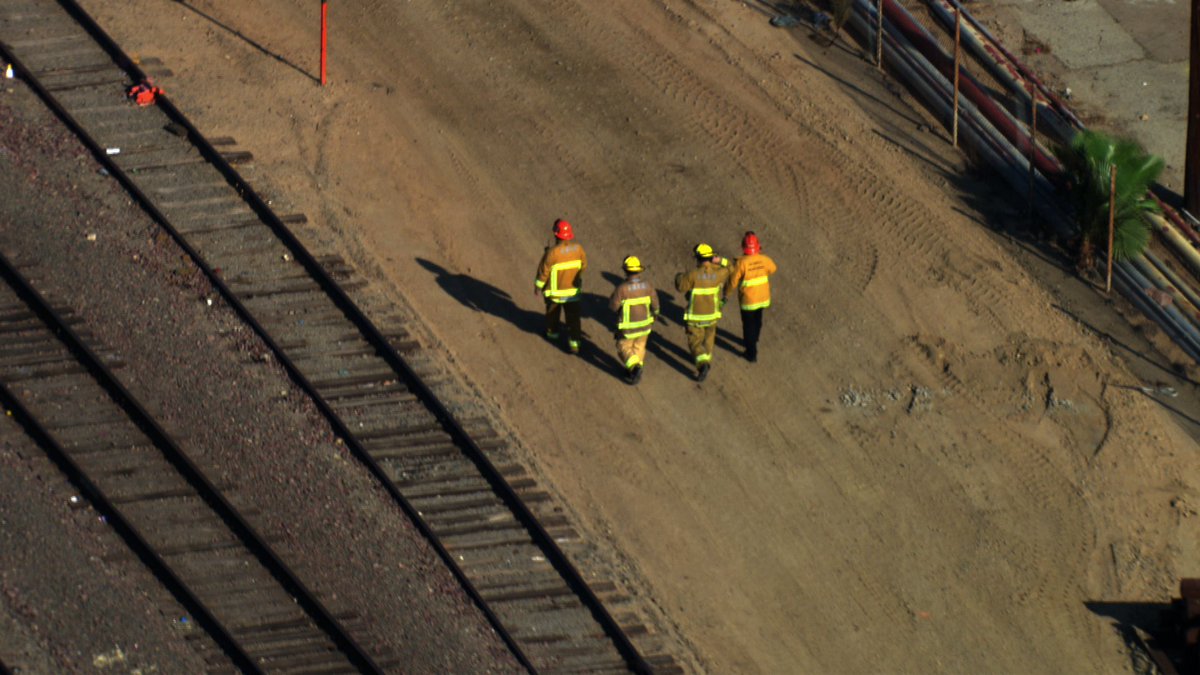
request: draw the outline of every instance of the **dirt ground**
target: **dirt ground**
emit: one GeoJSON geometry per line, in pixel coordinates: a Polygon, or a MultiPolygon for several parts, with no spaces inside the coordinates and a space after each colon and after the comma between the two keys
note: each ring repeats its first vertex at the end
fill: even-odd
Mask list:
{"type": "Polygon", "coordinates": [[[307,213],[322,236],[336,239],[413,305],[466,376],[484,391],[591,533],[608,538],[712,672],[1124,672],[1135,665],[1120,633],[1094,603],[1164,601],[1182,576],[1200,574],[1200,457],[1181,421],[1144,393],[1123,352],[1064,308],[1056,287],[1033,275],[1018,250],[992,231],[1019,219],[1020,207],[987,198],[987,177],[971,176],[900,92],[843,45],[824,50],[800,31],[773,29],[766,5],[728,0],[497,0],[463,3],[380,0],[331,4],[331,86],[316,87],[317,4],[292,0],[249,3],[85,0],[84,4],[128,50],[161,58],[177,75],[161,84],[207,133],[232,135],[253,152],[275,203],[307,213]],[[737,313],[726,317],[712,375],[702,386],[692,382],[672,279],[701,239],[732,255],[742,230],[753,228],[779,265],[758,364],[741,360],[737,313]],[[541,303],[531,292],[534,269],[556,216],[572,220],[590,256],[585,327],[592,347],[584,358],[570,358],[539,338],[541,303]],[[602,306],[624,254],[648,261],[648,278],[671,298],[645,377],[636,389],[614,378],[610,320],[602,306]]]}

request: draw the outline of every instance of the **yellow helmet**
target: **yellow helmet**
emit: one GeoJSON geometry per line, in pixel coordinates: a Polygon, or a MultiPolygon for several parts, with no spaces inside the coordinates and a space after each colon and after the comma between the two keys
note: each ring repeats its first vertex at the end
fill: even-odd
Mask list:
{"type": "Polygon", "coordinates": [[[712,247],[705,243],[700,243],[695,246],[694,253],[696,257],[704,259],[710,258],[714,255],[714,251],[712,247]]]}
{"type": "Polygon", "coordinates": [[[623,259],[622,268],[627,272],[640,272],[644,270],[640,260],[637,256],[631,255],[623,259]]]}

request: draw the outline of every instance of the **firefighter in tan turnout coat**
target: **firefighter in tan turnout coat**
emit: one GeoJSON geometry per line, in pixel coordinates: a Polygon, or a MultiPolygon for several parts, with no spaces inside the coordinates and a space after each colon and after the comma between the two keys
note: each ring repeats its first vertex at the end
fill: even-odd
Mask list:
{"type": "Polygon", "coordinates": [[[621,265],[627,277],[614,291],[610,299],[610,309],[618,313],[616,344],[619,357],[627,373],[627,381],[634,385],[640,380],[645,359],[646,347],[655,319],[659,313],[659,303],[654,288],[639,276],[644,269],[640,260],[637,256],[627,256],[621,265]]]}
{"type": "Polygon", "coordinates": [[[553,228],[556,244],[546,248],[538,269],[534,294],[544,296],[546,306],[545,321],[545,337],[553,343],[559,339],[560,312],[564,314],[568,333],[568,350],[573,354],[579,354],[581,342],[581,327],[580,298],[583,272],[587,269],[587,259],[582,245],[574,240],[573,228],[569,222],[561,219],[555,221],[553,228]]]}
{"type": "Polygon", "coordinates": [[[711,245],[700,243],[693,250],[698,265],[692,271],[679,273],[675,280],[676,289],[686,295],[687,301],[684,318],[690,351],[698,370],[697,381],[703,381],[710,370],[718,322],[721,317],[721,309],[724,302],[724,287],[730,275],[728,260],[715,255],[711,245]]]}

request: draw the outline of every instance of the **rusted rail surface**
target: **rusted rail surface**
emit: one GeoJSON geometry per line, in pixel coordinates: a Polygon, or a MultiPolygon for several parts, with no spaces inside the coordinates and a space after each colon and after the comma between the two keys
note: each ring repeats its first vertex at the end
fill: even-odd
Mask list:
{"type": "Polygon", "coordinates": [[[416,341],[402,329],[385,334],[352,299],[353,270],[336,259],[317,259],[287,227],[304,220],[304,215],[279,216],[236,171],[230,159],[249,160],[248,154],[234,155],[228,142],[209,141],[164,95],[155,107],[139,109],[125,101],[124,90],[147,76],[72,0],[24,0],[19,10],[0,8],[0,49],[25,80],[209,277],[223,298],[272,350],[275,358],[317,406],[346,445],[406,511],[518,659],[530,670],[673,672],[680,666],[632,610],[619,615],[608,608],[622,599],[611,583],[588,583],[558,544],[576,537],[562,516],[547,506],[548,496],[510,455],[507,441],[486,426],[465,428],[426,384],[416,363],[425,360],[416,341]]]}
{"type": "Polygon", "coordinates": [[[222,652],[204,654],[213,668],[228,667],[230,662],[244,672],[286,671],[318,667],[328,672],[382,672],[372,657],[359,645],[341,619],[330,613],[143,407],[117,379],[109,367],[67,319],[49,305],[5,257],[0,254],[0,336],[0,402],[176,598],[209,635],[222,652]]]}

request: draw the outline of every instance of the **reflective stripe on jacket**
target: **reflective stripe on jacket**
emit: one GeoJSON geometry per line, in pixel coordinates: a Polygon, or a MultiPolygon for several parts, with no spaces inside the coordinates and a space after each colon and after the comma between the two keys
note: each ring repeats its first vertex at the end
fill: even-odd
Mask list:
{"type": "Polygon", "coordinates": [[[652,286],[637,275],[629,277],[614,290],[609,302],[610,309],[620,313],[617,329],[627,340],[651,333],[651,327],[659,310],[657,295],[652,286]]]}
{"type": "Polygon", "coordinates": [[[741,309],[748,311],[769,307],[771,302],[769,281],[768,277],[777,271],[777,267],[771,258],[761,253],[742,257],[737,260],[726,286],[727,292],[737,287],[741,309]]]}
{"type": "Polygon", "coordinates": [[[559,303],[577,301],[581,292],[582,274],[586,269],[587,265],[586,255],[582,246],[574,240],[560,242],[554,246],[547,248],[538,269],[538,274],[535,284],[537,288],[542,290],[544,297],[548,300],[559,303]]]}
{"type": "Polygon", "coordinates": [[[708,261],[701,264],[688,273],[681,273],[676,276],[676,289],[688,295],[688,304],[684,316],[684,321],[689,323],[704,324],[715,322],[721,318],[722,289],[731,274],[726,262],[719,264],[708,261]]]}

